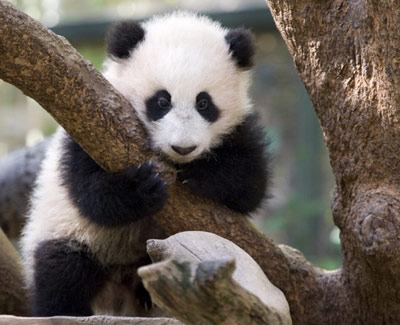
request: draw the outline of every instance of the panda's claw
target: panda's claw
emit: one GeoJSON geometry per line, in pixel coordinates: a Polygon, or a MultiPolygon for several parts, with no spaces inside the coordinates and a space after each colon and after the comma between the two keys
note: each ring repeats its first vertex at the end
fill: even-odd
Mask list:
{"type": "Polygon", "coordinates": [[[153,169],[154,169],[154,165],[151,161],[147,161],[147,162],[141,164],[135,165],[133,165],[127,168],[120,172],[120,174],[135,182],[140,182],[144,181],[149,178],[149,174],[154,174],[153,169]]]}
{"type": "Polygon", "coordinates": [[[147,161],[141,164],[133,165],[120,173],[125,177],[129,187],[131,190],[130,199],[132,202],[136,202],[136,216],[148,216],[156,213],[163,208],[167,199],[167,183],[161,178],[160,173],[154,171],[156,165],[151,161],[147,161]]]}
{"type": "Polygon", "coordinates": [[[177,176],[178,180],[182,182],[182,183],[186,180],[190,178],[192,173],[191,173],[190,169],[181,169],[177,171],[177,176]]]}

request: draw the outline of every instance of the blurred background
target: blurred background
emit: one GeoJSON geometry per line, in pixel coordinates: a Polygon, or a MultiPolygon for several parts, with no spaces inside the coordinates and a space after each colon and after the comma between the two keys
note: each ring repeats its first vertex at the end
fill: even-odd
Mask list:
{"type": "MultiPolygon", "coordinates": [[[[333,224],[330,208],[331,194],[334,184],[327,151],[324,145],[320,128],[311,103],[295,68],[290,55],[275,26],[266,4],[263,0],[92,0],[11,0],[16,6],[57,33],[66,37],[78,50],[85,57],[101,70],[105,55],[104,36],[108,28],[113,22],[125,19],[142,20],[154,14],[183,8],[207,14],[228,27],[244,26],[251,29],[256,35],[258,49],[252,91],[255,107],[259,111],[271,142],[270,151],[273,157],[272,197],[264,208],[252,218],[254,222],[260,230],[279,243],[290,245],[300,250],[311,261],[322,268],[333,269],[341,266],[339,231],[333,224]]],[[[35,101],[23,95],[18,89],[0,80],[0,158],[17,148],[36,144],[52,134],[56,128],[56,123],[35,101]]]]}

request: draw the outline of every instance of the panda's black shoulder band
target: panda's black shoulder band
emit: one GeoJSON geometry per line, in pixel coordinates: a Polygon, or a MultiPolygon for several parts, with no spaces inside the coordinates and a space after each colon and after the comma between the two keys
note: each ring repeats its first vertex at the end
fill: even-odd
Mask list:
{"type": "Polygon", "coordinates": [[[108,33],[107,38],[107,53],[109,57],[113,58],[124,59],[128,58],[133,49],[142,41],[143,41],[145,36],[145,32],[143,28],[138,24],[132,21],[125,21],[116,24],[112,27],[108,33]]]}

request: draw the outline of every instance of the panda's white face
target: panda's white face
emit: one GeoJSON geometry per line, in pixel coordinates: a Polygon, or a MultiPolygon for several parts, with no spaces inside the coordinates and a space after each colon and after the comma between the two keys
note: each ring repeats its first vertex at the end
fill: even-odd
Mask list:
{"type": "Polygon", "coordinates": [[[192,161],[219,144],[225,135],[230,133],[234,127],[241,123],[251,107],[247,93],[249,85],[249,72],[238,68],[229,53],[229,47],[225,40],[227,30],[206,18],[186,13],[176,13],[168,16],[157,17],[144,24],[145,38],[138,44],[127,58],[107,61],[105,67],[105,75],[109,80],[132,104],[149,133],[153,148],[162,152],[175,162],[184,163],[192,161]]]}
{"type": "Polygon", "coordinates": [[[216,123],[220,117],[220,110],[214,103],[210,95],[204,91],[198,93],[193,99],[187,96],[174,99],[174,93],[170,94],[167,90],[163,89],[158,91],[145,102],[146,109],[145,110],[146,117],[144,120],[151,136],[153,146],[159,149],[174,161],[183,163],[191,161],[213,146],[220,137],[218,131],[212,124],[216,123]]]}

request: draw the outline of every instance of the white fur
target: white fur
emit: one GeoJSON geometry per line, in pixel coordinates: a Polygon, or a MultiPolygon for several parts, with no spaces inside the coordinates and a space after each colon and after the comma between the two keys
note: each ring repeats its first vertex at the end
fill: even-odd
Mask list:
{"type": "Polygon", "coordinates": [[[32,284],[33,268],[33,255],[36,248],[41,241],[52,239],[63,239],[67,238],[87,245],[101,263],[106,264],[125,264],[134,263],[139,258],[145,256],[145,241],[152,236],[159,238],[160,234],[158,229],[152,223],[150,217],[129,226],[109,227],[98,225],[81,216],[78,210],[71,202],[68,196],[66,188],[60,184],[61,181],[59,167],[60,152],[63,139],[66,135],[64,130],[60,127],[52,141],[42,164],[42,169],[37,178],[36,185],[31,201],[31,205],[27,223],[24,229],[21,241],[21,247],[26,273],[26,282],[29,288],[32,284]]]}
{"type": "Polygon", "coordinates": [[[172,14],[154,18],[143,24],[145,31],[145,39],[133,51],[129,58],[121,60],[108,60],[105,64],[105,76],[132,104],[142,121],[150,132],[153,147],[168,155],[175,162],[187,162],[196,158],[204,152],[219,144],[225,134],[229,134],[234,126],[239,125],[251,107],[247,92],[250,84],[249,72],[239,69],[230,56],[228,44],[224,41],[228,30],[205,17],[185,12],[177,12],[172,14]],[[172,110],[161,119],[155,122],[147,120],[145,100],[161,89],[165,89],[171,94],[172,110]],[[195,110],[195,98],[202,91],[208,92],[221,112],[219,119],[213,123],[208,122],[195,110]],[[171,145],[184,147],[197,146],[197,150],[183,157],[171,150],[171,145]]]}

